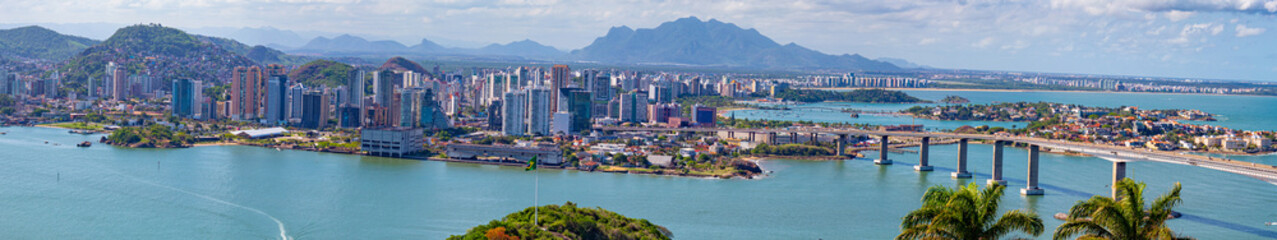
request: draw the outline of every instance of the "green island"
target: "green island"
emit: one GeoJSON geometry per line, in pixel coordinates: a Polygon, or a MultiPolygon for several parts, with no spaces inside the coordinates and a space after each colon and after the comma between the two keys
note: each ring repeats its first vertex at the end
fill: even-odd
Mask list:
{"type": "Polygon", "coordinates": [[[193,137],[184,132],[174,132],[167,126],[156,124],[145,127],[125,127],[112,131],[102,142],[114,145],[138,148],[176,148],[189,147],[195,142],[193,137]]]}
{"type": "Polygon", "coordinates": [[[967,99],[962,97],[953,95],[949,95],[939,101],[943,103],[954,104],[959,104],[968,103],[971,101],[967,99]]]}
{"type": "Polygon", "coordinates": [[[567,202],[563,206],[551,205],[529,208],[472,228],[464,234],[451,236],[448,240],[479,240],[538,239],[670,239],[672,234],[665,228],[643,219],[630,218],[601,208],[582,208],[571,202],[567,202]]]}

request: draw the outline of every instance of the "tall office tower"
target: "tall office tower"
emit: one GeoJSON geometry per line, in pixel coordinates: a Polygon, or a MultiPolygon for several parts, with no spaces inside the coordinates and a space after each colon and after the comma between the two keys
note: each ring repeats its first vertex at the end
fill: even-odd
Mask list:
{"type": "Polygon", "coordinates": [[[422,100],[425,90],[421,88],[412,87],[402,89],[400,93],[400,100],[399,117],[398,126],[403,127],[419,127],[421,113],[420,115],[422,100]]]}
{"type": "Polygon", "coordinates": [[[268,124],[279,125],[284,125],[287,121],[289,113],[287,97],[288,95],[288,75],[271,75],[268,80],[266,86],[266,91],[265,120],[268,124]]]}
{"type": "Polygon", "coordinates": [[[640,123],[646,121],[648,117],[647,108],[647,94],[641,92],[633,91],[632,92],[626,93],[620,96],[618,106],[619,104],[619,120],[625,122],[640,123]]]}
{"type": "Polygon", "coordinates": [[[112,95],[114,99],[119,100],[123,100],[129,98],[128,91],[129,85],[127,81],[127,76],[125,72],[125,69],[116,67],[112,75],[112,95]]]}
{"type": "MultiPolygon", "coordinates": [[[[551,85],[552,93],[558,93],[560,89],[568,86],[571,82],[571,73],[569,67],[566,65],[555,65],[552,67],[551,78],[551,85]]],[[[549,103],[550,107],[549,112],[558,112],[559,96],[552,96],[549,103]]]]}
{"type": "Polygon", "coordinates": [[[303,112],[301,124],[303,128],[316,129],[321,129],[325,127],[328,121],[328,96],[323,91],[313,90],[303,94],[303,112]]]}
{"type": "Polygon", "coordinates": [[[366,89],[364,80],[365,72],[364,70],[355,69],[349,72],[346,86],[349,88],[347,93],[348,95],[346,104],[350,106],[363,106],[362,100],[366,89]]]}
{"type": "Polygon", "coordinates": [[[361,119],[362,108],[358,106],[345,105],[337,109],[338,113],[339,126],[343,128],[358,128],[362,126],[362,117],[361,119]]]}
{"type": "Polygon", "coordinates": [[[287,70],[285,66],[278,64],[267,64],[262,70],[262,74],[257,88],[258,92],[257,100],[260,107],[260,116],[264,118],[266,114],[267,108],[266,108],[268,92],[266,92],[268,88],[268,82],[271,76],[282,75],[287,76],[287,70]]]}
{"type": "Polygon", "coordinates": [[[416,73],[412,71],[406,71],[401,73],[402,74],[400,86],[406,88],[419,86],[422,82],[420,73],[416,73]]]}
{"type": "Polygon", "coordinates": [[[583,89],[575,88],[568,92],[568,97],[564,98],[569,101],[567,112],[569,112],[572,119],[570,123],[571,126],[569,134],[575,134],[591,128],[591,119],[593,116],[593,103],[590,92],[583,89]]]}
{"type": "Polygon", "coordinates": [[[50,77],[43,86],[44,88],[44,95],[46,99],[53,99],[58,97],[58,86],[61,86],[60,77],[60,73],[56,70],[54,70],[50,77]]]}
{"type": "Polygon", "coordinates": [[[0,94],[10,94],[10,88],[12,84],[10,79],[11,75],[8,73],[6,69],[2,68],[0,68],[0,94]]]}
{"type": "Polygon", "coordinates": [[[179,79],[173,81],[172,86],[171,111],[173,116],[188,118],[195,118],[200,115],[201,105],[203,99],[202,94],[202,82],[189,79],[179,79]]]}
{"type": "Polygon", "coordinates": [[[105,72],[104,72],[102,80],[104,84],[102,91],[104,98],[115,98],[114,94],[114,80],[115,72],[119,66],[112,62],[108,62],[104,68],[105,72]]]}
{"type": "Polygon", "coordinates": [[[288,109],[285,117],[287,121],[294,122],[300,122],[303,115],[304,100],[303,96],[307,89],[302,83],[296,83],[289,87],[288,86],[286,101],[289,103],[286,103],[288,109]]]}
{"type": "Polygon", "coordinates": [[[375,96],[374,101],[377,105],[385,107],[390,107],[394,97],[394,93],[393,72],[387,71],[377,71],[373,73],[374,89],[374,94],[375,96]]]}
{"type": "Polygon", "coordinates": [[[503,109],[502,101],[495,101],[487,106],[487,130],[494,131],[498,131],[502,130],[503,116],[503,109]]]}
{"type": "Polygon", "coordinates": [[[528,67],[520,67],[515,70],[515,74],[512,76],[518,78],[513,80],[515,83],[515,89],[524,87],[535,86],[540,86],[539,79],[535,78],[532,73],[533,70],[528,67]]]}
{"type": "MultiPolygon", "coordinates": [[[[87,85],[86,93],[89,99],[91,100],[96,98],[98,94],[97,95],[97,90],[96,81],[93,77],[89,77],[86,81],[87,85]]],[[[3,72],[0,72],[0,76],[3,76],[3,72]]]]}
{"type": "Polygon", "coordinates": [[[610,74],[604,74],[596,73],[591,80],[592,84],[590,87],[590,91],[592,92],[594,101],[607,101],[613,98],[614,91],[611,84],[610,74]]]}
{"type": "Polygon", "coordinates": [[[232,74],[231,85],[231,118],[235,120],[249,120],[258,118],[259,106],[259,86],[261,81],[262,73],[260,68],[255,65],[250,67],[236,67],[232,74]]]}
{"type": "Polygon", "coordinates": [[[419,121],[418,126],[427,129],[441,129],[451,127],[451,123],[448,119],[440,105],[435,93],[432,89],[426,89],[420,98],[419,115],[417,118],[419,121]]]}
{"type": "Polygon", "coordinates": [[[0,88],[5,89],[1,93],[8,94],[15,97],[19,96],[21,88],[20,81],[16,73],[12,73],[14,74],[0,72],[0,73],[4,73],[0,77],[0,84],[0,88]]]}
{"type": "Polygon", "coordinates": [[[527,104],[527,95],[526,91],[517,91],[513,92],[505,92],[501,101],[503,108],[502,115],[502,132],[508,136],[522,136],[526,135],[526,124],[525,120],[527,104]]]}
{"type": "Polygon", "coordinates": [[[527,103],[528,107],[526,108],[527,114],[527,118],[528,134],[546,136],[550,135],[550,125],[551,121],[550,117],[553,112],[551,104],[554,94],[551,89],[541,88],[530,88],[528,91],[527,103]]]}

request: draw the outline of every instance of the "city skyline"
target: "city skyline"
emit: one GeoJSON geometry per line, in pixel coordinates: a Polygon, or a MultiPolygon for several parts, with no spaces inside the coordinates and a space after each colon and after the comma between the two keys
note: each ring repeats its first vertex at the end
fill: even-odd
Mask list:
{"type": "Polygon", "coordinates": [[[155,22],[199,33],[225,29],[270,27],[307,37],[352,34],[374,40],[395,40],[410,46],[425,37],[451,47],[471,47],[488,43],[501,43],[529,39],[567,51],[580,49],[612,27],[650,28],[664,22],[687,16],[718,20],[757,30],[782,44],[791,42],[830,54],[861,54],[871,58],[897,58],[939,68],[1247,80],[1277,81],[1277,48],[1263,44],[1275,39],[1266,29],[1273,28],[1277,1],[1137,1],[1119,2],[1055,0],[1035,3],[966,1],[958,2],[905,1],[844,3],[802,1],[790,2],[688,2],[666,1],[620,3],[555,1],[506,1],[479,3],[444,1],[421,4],[389,1],[178,2],[158,1],[134,2],[62,2],[10,1],[0,22],[7,27],[28,24],[43,24],[65,33],[101,39],[115,28],[86,31],[83,26],[155,22]],[[66,13],[91,8],[83,14],[66,13]]]}

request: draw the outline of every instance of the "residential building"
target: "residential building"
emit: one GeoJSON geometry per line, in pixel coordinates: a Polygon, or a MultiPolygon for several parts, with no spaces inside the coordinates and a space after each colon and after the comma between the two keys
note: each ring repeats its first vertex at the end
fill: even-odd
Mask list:
{"type": "MultiPolygon", "coordinates": [[[[558,94],[559,89],[567,87],[571,82],[571,73],[569,67],[566,65],[554,65],[551,70],[551,93],[558,94]]],[[[559,100],[556,96],[549,96],[551,97],[549,104],[549,112],[558,112],[559,100]]]]}
{"type": "Polygon", "coordinates": [[[302,128],[319,129],[325,128],[328,121],[329,104],[328,95],[321,91],[307,91],[303,96],[303,111],[301,124],[302,128]]]}
{"type": "Polygon", "coordinates": [[[250,67],[237,67],[233,70],[231,82],[231,113],[230,115],[233,120],[249,120],[258,118],[259,106],[258,94],[259,90],[258,87],[261,83],[261,69],[255,65],[250,67]]]}
{"type": "Polygon", "coordinates": [[[172,81],[172,97],[170,100],[171,115],[186,118],[195,118],[201,112],[200,109],[203,98],[202,93],[201,82],[184,78],[172,81]]]}
{"type": "Polygon", "coordinates": [[[288,75],[272,75],[267,82],[266,89],[266,93],[265,120],[267,124],[279,125],[283,125],[287,123],[289,113],[287,97],[288,97],[288,75]]]}
{"type": "Polygon", "coordinates": [[[525,136],[527,129],[525,121],[527,102],[527,94],[523,91],[517,91],[513,92],[506,92],[501,100],[503,109],[502,114],[502,131],[505,135],[512,136],[525,136]]]}

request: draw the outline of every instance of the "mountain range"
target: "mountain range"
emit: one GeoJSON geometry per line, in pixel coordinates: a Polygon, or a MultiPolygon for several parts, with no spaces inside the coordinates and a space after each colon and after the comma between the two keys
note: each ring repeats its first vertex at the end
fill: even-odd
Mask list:
{"type": "Polygon", "coordinates": [[[566,56],[566,52],[529,40],[516,41],[506,44],[492,44],[479,48],[453,48],[445,47],[427,39],[422,39],[420,44],[410,46],[406,46],[398,42],[386,40],[376,41],[370,41],[360,37],[345,34],[333,38],[317,37],[301,47],[288,51],[295,54],[312,55],[316,54],[323,55],[341,56],[354,55],[400,55],[407,54],[430,55],[458,55],[481,56],[504,56],[543,59],[555,59],[566,56]]]}
{"type": "MultiPolygon", "coordinates": [[[[373,41],[347,34],[334,37],[316,37],[297,48],[281,51],[279,46],[297,42],[301,38],[289,31],[266,27],[231,31],[231,35],[273,36],[254,39],[260,45],[250,46],[235,39],[191,34],[172,28],[152,29],[165,34],[121,37],[121,33],[135,34],[139,27],[160,27],[156,25],[136,25],[122,28],[105,41],[100,42],[87,38],[65,35],[44,28],[32,26],[0,31],[0,58],[33,59],[76,62],[85,58],[100,60],[129,60],[124,57],[167,56],[180,53],[227,54],[213,58],[259,64],[278,63],[297,66],[318,58],[341,59],[387,58],[395,56],[462,59],[527,59],[563,62],[598,63],[613,65],[664,65],[697,67],[802,71],[896,71],[904,69],[926,68],[901,59],[881,58],[874,60],[855,54],[829,55],[791,43],[782,45],[754,29],[745,29],[733,24],[711,19],[705,22],[694,16],[663,23],[653,28],[614,27],[582,49],[564,51],[528,39],[502,44],[492,44],[477,48],[446,47],[426,38],[411,46],[389,40],[373,41]],[[160,39],[143,39],[139,37],[160,37],[160,39]],[[209,45],[217,49],[201,49],[209,45]]],[[[101,61],[94,61],[92,70],[99,70],[101,61]]],[[[173,56],[187,61],[188,56],[173,56]]]]}
{"type": "Polygon", "coordinates": [[[871,60],[859,55],[829,55],[805,48],[793,43],[782,45],[763,35],[754,29],[743,29],[735,25],[714,20],[703,21],[693,16],[662,24],[655,28],[635,30],[625,26],[611,28],[605,36],[597,38],[589,45],[570,54],[576,59],[617,64],[670,64],[737,67],[786,70],[850,69],[879,71],[900,70],[897,66],[884,62],[871,60]]]}

